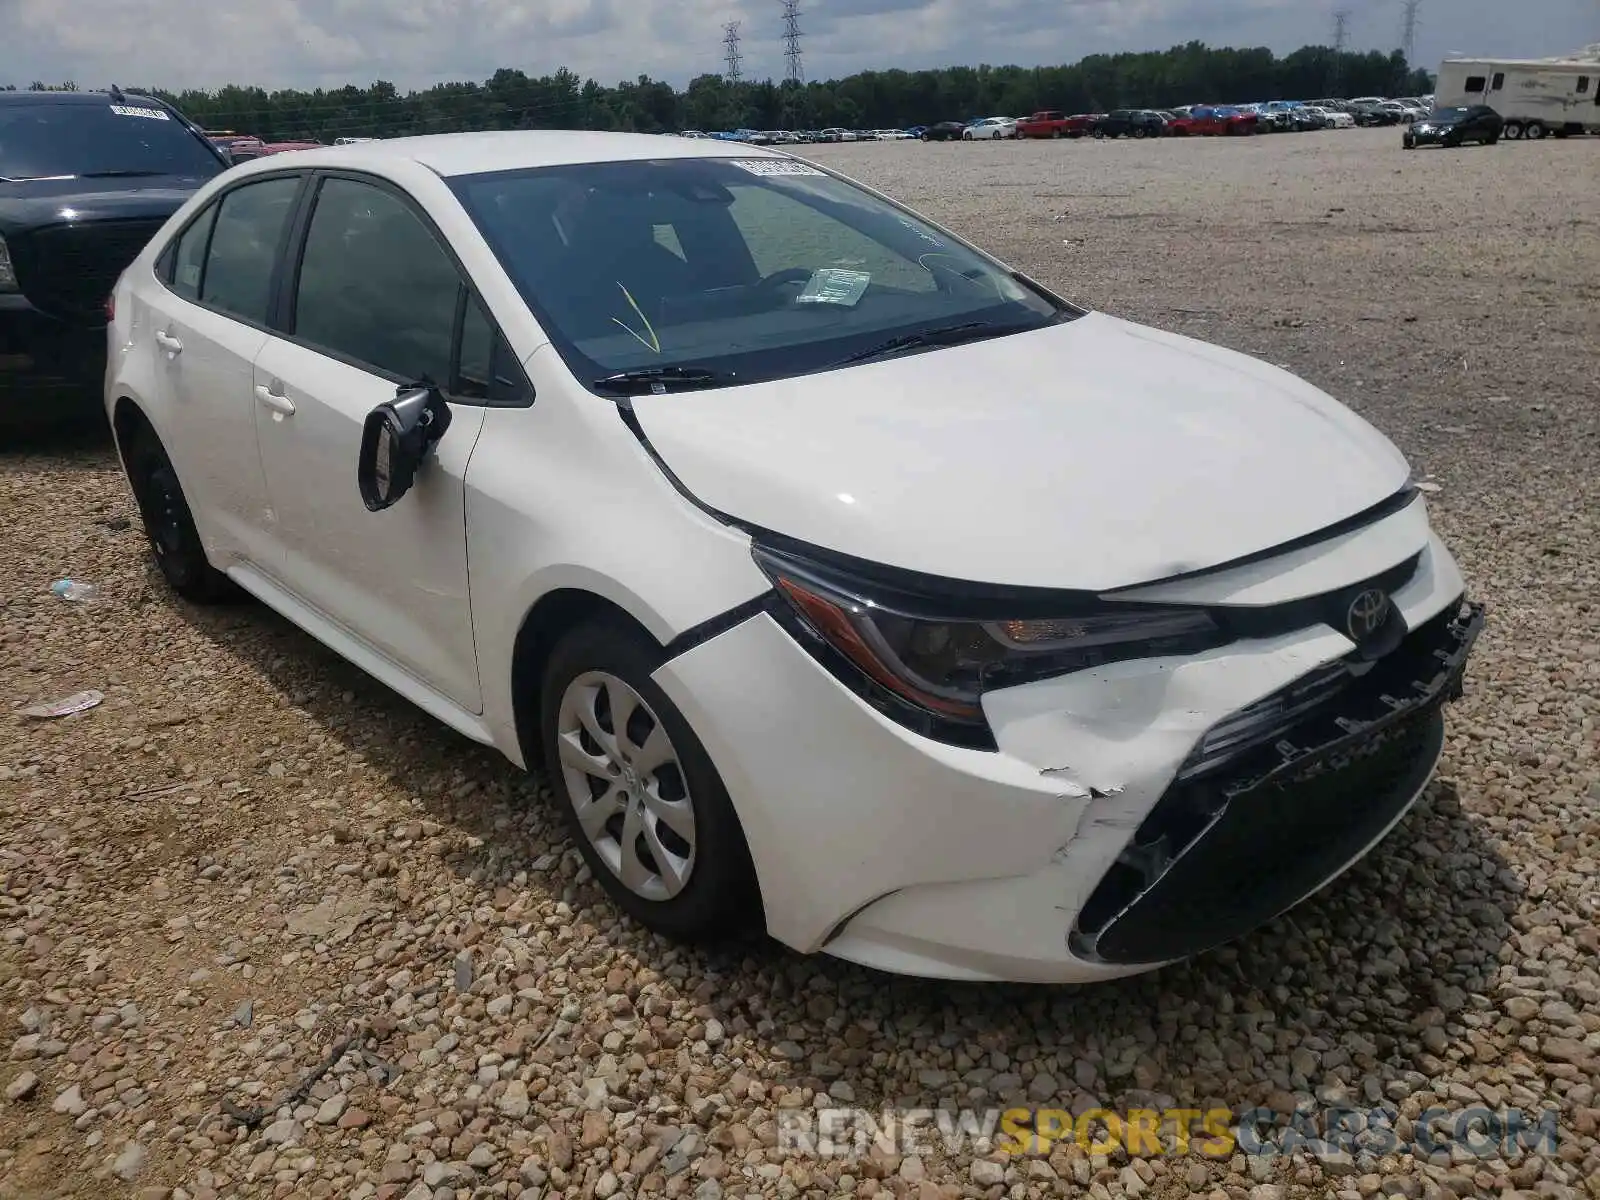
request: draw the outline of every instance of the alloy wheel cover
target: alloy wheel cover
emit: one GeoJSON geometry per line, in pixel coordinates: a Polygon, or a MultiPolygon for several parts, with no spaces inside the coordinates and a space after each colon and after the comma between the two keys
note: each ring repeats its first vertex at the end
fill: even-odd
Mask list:
{"type": "Polygon", "coordinates": [[[677,751],[659,717],[633,687],[608,671],[589,671],[568,683],[558,710],[556,735],[560,777],[568,800],[591,847],[623,886],[646,901],[663,902],[678,896],[692,879],[696,850],[695,807],[677,751]]]}

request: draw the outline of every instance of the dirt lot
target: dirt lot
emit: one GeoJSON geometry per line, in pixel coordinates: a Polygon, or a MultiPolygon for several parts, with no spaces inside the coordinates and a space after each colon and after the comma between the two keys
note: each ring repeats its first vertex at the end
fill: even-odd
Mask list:
{"type": "Polygon", "coordinates": [[[202,613],[175,602],[148,576],[133,507],[107,448],[71,443],[0,454],[0,688],[13,707],[97,687],[107,701],[88,715],[55,723],[9,718],[0,735],[0,1195],[106,1197],[644,1195],[1175,1196],[1600,1195],[1599,1101],[1600,637],[1600,222],[1593,214],[1600,139],[1409,153],[1385,130],[1166,143],[878,144],[814,148],[813,155],[911,202],[1082,303],[1259,354],[1308,376],[1380,424],[1439,486],[1429,504],[1490,614],[1437,784],[1386,846],[1324,894],[1242,943],[1147,978],[1086,990],[927,986],[760,946],[713,956],[676,950],[620,922],[559,836],[544,786],[452,735],[258,606],[202,613]],[[834,1160],[781,1156],[773,1144],[779,1114],[826,1104],[990,1106],[1018,1094],[1067,1106],[1387,1106],[1403,1137],[1428,1107],[1560,1109],[1559,1149],[1502,1158],[1443,1147],[1425,1161],[1407,1153],[1090,1159],[1067,1143],[1045,1158],[999,1162],[926,1139],[923,1153],[834,1160]],[[300,1097],[282,1098],[354,1028],[366,1039],[300,1097]],[[67,574],[99,583],[101,600],[82,607],[51,596],[50,581],[67,574]],[[252,1133],[224,1113],[223,1102],[269,1110],[252,1133]]]}

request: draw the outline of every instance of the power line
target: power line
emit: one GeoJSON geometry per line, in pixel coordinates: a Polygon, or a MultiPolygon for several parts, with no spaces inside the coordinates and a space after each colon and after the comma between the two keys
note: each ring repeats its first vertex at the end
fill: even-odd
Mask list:
{"type": "Polygon", "coordinates": [[[725,77],[728,83],[735,84],[741,80],[742,55],[740,51],[740,22],[736,20],[725,23],[723,27],[724,33],[723,39],[725,68],[725,77]]]}
{"type": "Polygon", "coordinates": [[[1403,13],[1401,47],[1409,69],[1416,69],[1416,40],[1418,17],[1421,0],[1404,0],[1403,13]]]}
{"type": "Polygon", "coordinates": [[[798,7],[798,0],[782,0],[784,27],[783,39],[786,64],[785,80],[802,85],[805,81],[800,42],[802,37],[799,25],[800,11],[798,7]]]}

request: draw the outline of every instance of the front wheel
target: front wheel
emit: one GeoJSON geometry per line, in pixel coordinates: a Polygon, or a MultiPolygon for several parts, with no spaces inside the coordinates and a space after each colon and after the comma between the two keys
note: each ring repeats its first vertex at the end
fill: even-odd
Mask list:
{"type": "Polygon", "coordinates": [[[545,670],[540,705],[544,756],[568,830],[594,875],[619,906],[648,929],[684,941],[709,941],[741,934],[762,925],[759,886],[738,818],[716,769],[684,717],[652,678],[664,655],[649,637],[620,621],[599,621],[575,628],[556,645],[545,670]]]}
{"type": "Polygon", "coordinates": [[[125,469],[140,513],[154,562],[173,592],[196,604],[213,604],[238,597],[238,591],[227,576],[210,565],[172,462],[153,429],[143,425],[131,434],[124,452],[125,469]]]}

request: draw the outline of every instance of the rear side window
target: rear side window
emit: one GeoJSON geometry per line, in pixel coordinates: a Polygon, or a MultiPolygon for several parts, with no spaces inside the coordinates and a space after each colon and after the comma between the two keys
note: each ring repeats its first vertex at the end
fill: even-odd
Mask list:
{"type": "Polygon", "coordinates": [[[188,300],[199,302],[206,253],[218,206],[214,202],[188,226],[175,245],[170,285],[173,291],[188,300]]]}
{"type": "Polygon", "coordinates": [[[263,325],[267,323],[273,273],[283,235],[301,181],[297,175],[243,185],[227,193],[221,200],[200,285],[200,302],[229,314],[263,325]]]}
{"type": "Polygon", "coordinates": [[[1587,94],[1589,87],[1589,77],[1585,76],[1579,76],[1577,82],[1576,94],[1587,94]]]}
{"type": "Polygon", "coordinates": [[[1504,73],[1498,72],[1493,75],[1492,89],[1497,91],[1503,89],[1505,77],[1504,73]]]}
{"type": "Polygon", "coordinates": [[[1486,79],[1483,75],[1469,76],[1464,83],[1464,90],[1469,93],[1480,93],[1485,89],[1486,79]]]}
{"type": "Polygon", "coordinates": [[[293,328],[296,337],[406,381],[427,379],[444,388],[450,385],[456,310],[462,283],[455,265],[420,218],[392,192],[363,182],[333,177],[323,182],[309,225],[297,289],[293,328]]]}

